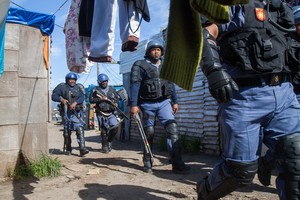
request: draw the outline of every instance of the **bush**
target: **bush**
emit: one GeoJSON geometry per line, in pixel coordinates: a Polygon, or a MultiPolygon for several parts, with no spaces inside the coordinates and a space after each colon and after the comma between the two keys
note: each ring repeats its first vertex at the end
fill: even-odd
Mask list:
{"type": "MultiPolygon", "coordinates": [[[[181,145],[182,149],[183,152],[188,153],[198,153],[200,149],[200,146],[201,142],[199,138],[195,138],[186,136],[184,135],[180,135],[179,141],[181,145]]],[[[166,136],[162,136],[158,142],[158,145],[161,151],[167,151],[167,147],[166,136]]]]}
{"type": "Polygon", "coordinates": [[[31,162],[17,166],[15,170],[11,173],[9,173],[9,176],[18,179],[26,177],[39,177],[37,178],[46,177],[52,177],[59,176],[61,173],[62,164],[61,163],[57,158],[53,159],[52,157],[47,154],[41,154],[37,159],[31,162]]]}
{"type": "Polygon", "coordinates": [[[179,140],[183,150],[186,153],[198,153],[200,149],[200,145],[201,143],[200,139],[196,138],[188,137],[184,135],[182,136],[181,136],[179,140]]]}

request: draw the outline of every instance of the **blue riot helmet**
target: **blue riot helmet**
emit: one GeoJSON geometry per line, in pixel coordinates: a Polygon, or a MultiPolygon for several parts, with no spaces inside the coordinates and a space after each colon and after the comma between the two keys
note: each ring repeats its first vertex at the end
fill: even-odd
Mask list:
{"type": "Polygon", "coordinates": [[[296,24],[300,23],[300,6],[294,6],[293,8],[292,6],[293,12],[295,23],[296,24]]]}
{"type": "Polygon", "coordinates": [[[76,85],[76,82],[78,78],[76,73],[71,72],[67,74],[65,78],[65,82],[72,87],[76,85]],[[76,81],[74,82],[69,82],[70,79],[74,79],[76,81]]]}
{"type": "Polygon", "coordinates": [[[98,83],[101,88],[106,88],[107,87],[107,83],[109,79],[107,75],[103,73],[102,73],[100,74],[99,74],[97,79],[98,83]]]}
{"type": "Polygon", "coordinates": [[[65,82],[67,83],[69,79],[75,79],[77,81],[78,78],[76,74],[72,72],[68,73],[65,77],[65,82]]]}
{"type": "Polygon", "coordinates": [[[161,56],[163,56],[164,50],[163,44],[161,40],[155,39],[156,40],[152,40],[147,43],[147,45],[145,55],[144,57],[147,58],[149,55],[151,49],[156,48],[160,48],[161,50],[161,56]]]}

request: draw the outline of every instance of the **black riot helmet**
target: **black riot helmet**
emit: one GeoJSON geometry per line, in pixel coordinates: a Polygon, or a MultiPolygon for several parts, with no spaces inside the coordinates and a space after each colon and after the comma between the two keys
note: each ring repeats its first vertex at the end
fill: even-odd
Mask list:
{"type": "Polygon", "coordinates": [[[145,55],[144,57],[147,58],[149,55],[150,50],[154,48],[160,48],[162,53],[161,52],[161,56],[163,56],[164,50],[164,48],[161,40],[155,39],[156,40],[152,40],[147,43],[147,45],[145,55]]]}

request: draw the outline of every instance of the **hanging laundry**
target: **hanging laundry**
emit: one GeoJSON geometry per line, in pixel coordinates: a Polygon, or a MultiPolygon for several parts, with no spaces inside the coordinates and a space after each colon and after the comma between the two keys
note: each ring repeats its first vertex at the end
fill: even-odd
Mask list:
{"type": "Polygon", "coordinates": [[[90,45],[90,37],[80,36],[79,35],[78,21],[80,8],[81,0],[72,0],[71,3],[68,14],[65,24],[64,28],[66,47],[66,57],[68,69],[73,72],[80,73],[87,73],[90,71],[91,67],[93,64],[92,62],[88,60],[90,45]]]}
{"type": "Polygon", "coordinates": [[[84,36],[91,37],[91,33],[94,7],[94,0],[83,0],[81,3],[80,7],[78,24],[79,28],[79,34],[80,36],[84,36]]]}
{"type": "Polygon", "coordinates": [[[94,1],[94,12],[92,24],[91,39],[91,44],[89,60],[96,62],[111,62],[114,49],[115,31],[115,26],[117,15],[118,14],[119,18],[119,22],[120,36],[122,43],[121,51],[135,51],[139,42],[140,32],[141,14],[145,21],[150,21],[150,17],[146,0],[134,0],[135,1],[127,0],[103,0],[99,1],[94,1]],[[138,1],[139,8],[136,8],[136,2],[138,1]]]}

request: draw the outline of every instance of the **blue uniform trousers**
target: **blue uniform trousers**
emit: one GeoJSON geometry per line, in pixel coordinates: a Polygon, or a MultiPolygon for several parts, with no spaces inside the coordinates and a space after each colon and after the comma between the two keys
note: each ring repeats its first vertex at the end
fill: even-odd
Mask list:
{"type": "Polygon", "coordinates": [[[118,125],[119,121],[118,122],[117,117],[113,114],[109,116],[107,116],[107,117],[100,114],[97,114],[98,121],[99,125],[99,129],[103,129],[107,131],[109,131],[109,130],[117,125],[118,125]]]}
{"type": "MultiPolygon", "coordinates": [[[[84,127],[84,124],[82,123],[83,119],[83,113],[84,112],[80,111],[78,113],[82,119],[80,120],[75,116],[73,112],[69,111],[67,111],[67,114],[64,114],[63,119],[64,128],[66,131],[67,129],[70,134],[72,130],[73,131],[76,131],[78,127],[84,127]]],[[[78,134],[76,135],[78,144],[80,144],[80,137],[78,134]]]]}
{"type": "Polygon", "coordinates": [[[143,113],[143,118],[144,126],[155,126],[155,122],[156,116],[164,127],[165,127],[167,123],[171,121],[175,121],[175,120],[172,107],[171,104],[170,99],[164,99],[166,100],[155,102],[142,102],[140,106],[143,113]]]}
{"type": "MultiPolygon", "coordinates": [[[[222,147],[222,158],[215,166],[212,172],[208,178],[209,187],[213,190],[223,182],[225,181],[227,175],[221,175],[218,171],[222,164],[226,160],[231,160],[242,163],[257,160],[261,151],[261,141],[273,152],[281,136],[297,133],[300,133],[300,106],[294,93],[292,84],[288,82],[285,82],[277,86],[245,87],[240,87],[239,92],[235,92],[232,102],[221,104],[219,109],[220,115],[219,120],[220,120],[222,147]]],[[[280,193],[284,193],[284,181],[277,177],[277,187],[280,193]]],[[[279,158],[275,151],[273,155],[275,158],[279,158]]],[[[279,169],[284,170],[279,165],[279,169]]]]}
{"type": "MultiPolygon", "coordinates": [[[[173,112],[170,99],[164,99],[166,100],[155,102],[142,102],[140,106],[143,113],[143,119],[144,127],[149,126],[155,126],[155,121],[157,116],[158,119],[164,127],[165,128],[167,124],[171,122],[175,122],[175,118],[173,112]]],[[[172,145],[169,136],[167,136],[167,148],[169,152],[169,154],[172,150],[172,145]]]]}

